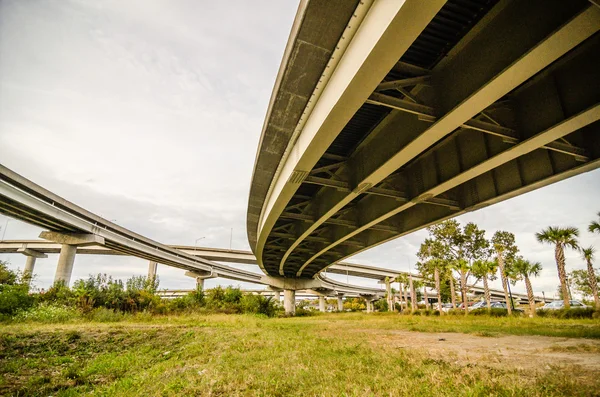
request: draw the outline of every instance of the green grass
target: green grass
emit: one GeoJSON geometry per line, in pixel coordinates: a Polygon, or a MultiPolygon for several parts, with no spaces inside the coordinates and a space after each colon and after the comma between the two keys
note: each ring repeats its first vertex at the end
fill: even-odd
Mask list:
{"type": "Polygon", "coordinates": [[[537,373],[509,368],[505,369],[466,365],[430,355],[418,349],[399,349],[377,340],[377,334],[387,330],[411,330],[433,332],[465,332],[492,336],[501,334],[600,337],[600,321],[582,320],[438,317],[415,317],[390,314],[372,315],[345,313],[301,318],[268,319],[256,316],[236,315],[206,315],[147,317],[115,323],[29,324],[6,325],[0,328],[0,395],[31,396],[77,396],[83,394],[109,396],[370,396],[434,395],[471,396],[511,396],[592,395],[600,389],[600,381],[592,377],[586,382],[575,379],[564,369],[537,373]]]}

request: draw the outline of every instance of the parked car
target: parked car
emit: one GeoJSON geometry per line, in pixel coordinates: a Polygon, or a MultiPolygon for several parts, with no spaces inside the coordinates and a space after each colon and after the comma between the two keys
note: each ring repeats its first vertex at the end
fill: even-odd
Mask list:
{"type": "Polygon", "coordinates": [[[442,311],[446,313],[450,310],[452,309],[452,304],[450,303],[446,303],[442,304],[442,311]]]}
{"type": "MultiPolygon", "coordinates": [[[[487,304],[485,301],[481,301],[468,308],[469,311],[476,309],[487,309],[487,304]]],[[[496,302],[491,302],[491,305],[490,305],[492,309],[507,309],[507,306],[505,302],[502,302],[498,301],[496,302]]],[[[524,312],[524,310],[519,308],[514,308],[514,311],[519,312],[524,312]]]]}
{"type": "Polygon", "coordinates": [[[476,309],[485,308],[487,307],[487,305],[485,301],[480,301],[476,303],[468,308],[469,311],[476,309]]]}
{"type": "MultiPolygon", "coordinates": [[[[561,299],[560,301],[555,301],[548,303],[547,303],[542,307],[537,309],[540,310],[559,310],[564,308],[564,303],[561,299]]],[[[572,308],[576,308],[583,309],[588,308],[590,307],[586,305],[579,301],[575,300],[570,300],[570,307],[572,308]]]]}

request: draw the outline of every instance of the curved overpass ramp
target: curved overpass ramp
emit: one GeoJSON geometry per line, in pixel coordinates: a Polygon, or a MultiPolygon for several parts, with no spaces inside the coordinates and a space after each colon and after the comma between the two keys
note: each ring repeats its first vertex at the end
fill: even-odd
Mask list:
{"type": "Polygon", "coordinates": [[[313,0],[301,3],[286,49],[261,136],[251,185],[247,230],[252,249],[261,268],[272,277],[311,279],[330,265],[369,248],[443,220],[472,211],[599,167],[600,159],[600,8],[589,1],[536,0],[528,1],[463,0],[334,2],[313,0]]]}

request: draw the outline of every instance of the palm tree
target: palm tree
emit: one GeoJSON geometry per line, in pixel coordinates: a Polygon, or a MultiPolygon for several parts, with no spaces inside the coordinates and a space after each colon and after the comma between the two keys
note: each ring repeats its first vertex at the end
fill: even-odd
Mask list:
{"type": "Polygon", "coordinates": [[[589,281],[592,292],[594,298],[596,309],[600,310],[600,301],[598,293],[598,286],[592,262],[594,259],[594,255],[595,251],[594,247],[591,246],[587,248],[581,248],[582,258],[586,261],[589,281]]]}
{"type": "Polygon", "coordinates": [[[395,282],[399,282],[399,286],[400,304],[402,310],[405,303],[407,308],[408,308],[408,298],[407,300],[408,288],[407,286],[408,282],[408,278],[406,274],[400,274],[395,278],[395,282]]]}
{"type": "Polygon", "coordinates": [[[532,288],[531,284],[530,277],[537,277],[542,269],[541,263],[537,262],[533,263],[518,256],[513,263],[511,269],[517,277],[515,278],[521,278],[525,281],[527,293],[530,309],[530,317],[533,317],[535,314],[535,302],[532,288]]]}
{"type": "Polygon", "coordinates": [[[473,275],[479,279],[483,280],[484,288],[484,293],[486,302],[488,309],[491,309],[491,299],[489,287],[488,280],[493,280],[496,278],[495,275],[497,273],[498,265],[497,261],[482,260],[473,262],[472,269],[473,275]]]}
{"type": "MultiPolygon", "coordinates": [[[[589,232],[594,233],[600,233],[600,222],[598,221],[592,221],[589,226],[588,229],[589,232]]],[[[597,214],[600,219],[600,212],[597,213],[597,214]]]]}
{"type": "Polygon", "coordinates": [[[409,275],[409,280],[411,299],[411,311],[414,312],[417,310],[416,298],[415,285],[414,286],[415,283],[413,279],[412,275],[409,275]]]}
{"type": "Polygon", "coordinates": [[[565,267],[564,247],[575,249],[579,248],[578,247],[577,237],[579,236],[579,230],[574,227],[568,227],[564,228],[556,227],[549,227],[535,234],[537,239],[540,243],[555,244],[555,258],[559,277],[561,285],[561,289],[565,308],[569,309],[570,307],[569,295],[567,285],[567,277],[565,267]]]}
{"type": "Polygon", "coordinates": [[[512,310],[512,302],[509,302],[508,283],[505,266],[514,256],[518,250],[515,244],[515,239],[512,233],[504,231],[497,231],[492,238],[492,244],[496,255],[496,259],[501,278],[502,285],[504,292],[506,305],[507,305],[508,314],[511,314],[512,310]]]}

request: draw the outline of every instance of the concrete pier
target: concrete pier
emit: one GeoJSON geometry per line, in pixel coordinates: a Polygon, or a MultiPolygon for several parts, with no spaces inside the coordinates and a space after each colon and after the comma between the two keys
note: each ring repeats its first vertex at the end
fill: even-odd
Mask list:
{"type": "Polygon", "coordinates": [[[295,290],[286,289],[285,291],[284,289],[284,309],[286,314],[289,315],[294,315],[295,313],[295,290]]]}
{"type": "Polygon", "coordinates": [[[36,260],[37,258],[33,256],[27,256],[26,263],[23,271],[23,275],[27,280],[27,284],[30,284],[31,280],[32,276],[33,277],[36,260]]]}
{"type": "Polygon", "coordinates": [[[338,295],[337,297],[337,301],[338,311],[343,311],[343,297],[342,295],[338,295]]]}
{"type": "Polygon", "coordinates": [[[157,273],[157,262],[151,261],[149,261],[148,270],[148,279],[153,278],[155,278],[157,273]]]}
{"type": "Polygon", "coordinates": [[[54,280],[54,283],[60,282],[64,282],[66,286],[69,286],[76,254],[77,248],[76,246],[67,244],[63,244],[61,248],[54,280]]]}
{"type": "Polygon", "coordinates": [[[324,312],[326,311],[326,307],[325,296],[321,296],[323,295],[319,296],[319,310],[320,312],[324,312]]]}

